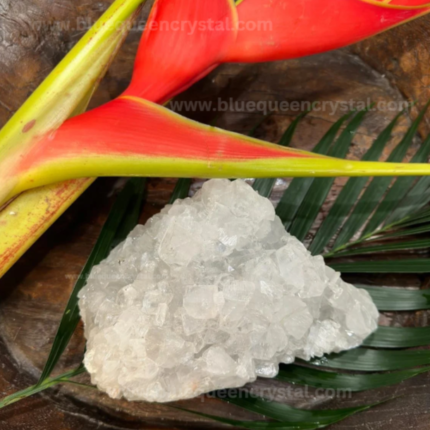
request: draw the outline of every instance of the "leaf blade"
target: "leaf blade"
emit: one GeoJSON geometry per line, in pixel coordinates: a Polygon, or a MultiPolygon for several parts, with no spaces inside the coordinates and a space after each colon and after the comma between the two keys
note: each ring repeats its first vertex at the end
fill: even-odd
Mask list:
{"type": "Polygon", "coordinates": [[[430,177],[421,177],[418,181],[407,194],[404,199],[392,213],[388,216],[386,220],[385,225],[391,225],[397,223],[401,221],[410,214],[420,210],[420,209],[426,205],[430,198],[430,177]]]}
{"type": "MultiPolygon", "coordinates": [[[[319,178],[314,180],[300,206],[290,227],[289,232],[301,241],[303,241],[314,223],[326,199],[335,180],[334,176],[333,178],[319,178]]],[[[358,113],[347,126],[333,146],[330,150],[329,155],[338,158],[345,158],[348,152],[351,143],[359,126],[360,126],[368,109],[358,113]]]]}
{"type": "MultiPolygon", "coordinates": [[[[136,199],[137,189],[139,185],[143,183],[141,179],[137,178],[128,182],[117,198],[104,225],[97,241],[86,263],[73,288],[61,320],[49,355],[39,380],[38,385],[42,385],[44,380],[49,377],[69,342],[80,320],[78,304],[78,293],[84,287],[88,275],[93,267],[106,258],[110,251],[123,220],[129,225],[134,219],[137,224],[136,211],[127,212],[133,199],[136,204],[140,206],[140,198],[136,199]]],[[[120,233],[123,240],[124,230],[120,233]]]]}
{"type": "MultiPolygon", "coordinates": [[[[282,197],[276,208],[276,213],[280,218],[287,230],[288,230],[301,204],[313,182],[315,178],[297,178],[292,180],[289,186],[282,197]]],[[[313,150],[313,152],[323,155],[327,154],[336,137],[337,134],[343,125],[350,117],[353,113],[349,113],[341,118],[335,123],[330,128],[313,150]]]]}
{"type": "Polygon", "coordinates": [[[324,371],[319,369],[294,365],[287,366],[282,366],[277,379],[283,382],[306,385],[318,388],[341,390],[343,393],[365,391],[384,387],[397,384],[405,380],[430,371],[430,366],[422,369],[406,370],[396,372],[369,374],[356,374],[340,373],[332,371],[324,371]]]}
{"type": "Polygon", "coordinates": [[[266,400],[262,398],[230,398],[224,399],[229,403],[245,409],[277,420],[289,425],[299,425],[303,424],[310,425],[315,425],[320,428],[340,421],[356,413],[369,409],[373,405],[333,410],[316,410],[298,409],[288,405],[266,400]]]}
{"type": "Polygon", "coordinates": [[[430,363],[430,350],[402,350],[398,351],[386,350],[376,350],[364,348],[358,348],[349,351],[311,360],[309,363],[316,366],[356,371],[371,372],[389,371],[410,368],[420,366],[428,366],[430,363]]]}
{"type": "Polygon", "coordinates": [[[364,289],[368,291],[377,307],[381,311],[412,311],[430,309],[430,290],[409,290],[401,288],[377,287],[368,286],[358,284],[360,285],[354,285],[358,288],[364,289]]]}
{"type": "MultiPolygon", "coordinates": [[[[369,217],[378,205],[389,186],[393,178],[391,177],[385,177],[383,178],[374,178],[367,188],[355,207],[353,211],[343,226],[333,246],[334,251],[345,245],[360,229],[365,224],[369,217]]],[[[401,141],[392,152],[386,161],[390,162],[398,162],[403,159],[412,141],[423,118],[428,106],[426,106],[420,113],[407,132],[401,141]]]]}
{"type": "Polygon", "coordinates": [[[373,239],[370,239],[366,242],[369,243],[379,240],[393,239],[395,238],[404,237],[422,234],[426,233],[430,231],[430,224],[427,224],[422,226],[410,229],[400,230],[386,233],[373,239]]]}
{"type": "Polygon", "coordinates": [[[365,340],[362,345],[367,347],[378,348],[410,348],[430,345],[430,327],[424,327],[413,328],[403,327],[381,327],[377,328],[379,329],[365,340]]]}
{"type": "Polygon", "coordinates": [[[409,250],[424,249],[430,247],[430,239],[417,239],[417,240],[398,242],[392,242],[385,244],[382,241],[380,244],[372,246],[366,246],[354,249],[343,251],[335,254],[336,257],[354,256],[372,253],[383,253],[392,251],[409,250]]]}
{"type": "MultiPolygon", "coordinates": [[[[385,197],[378,207],[374,214],[367,224],[362,234],[364,236],[376,231],[387,217],[403,200],[416,179],[417,178],[413,177],[403,177],[397,179],[387,193],[385,197]]],[[[410,163],[421,163],[426,162],[430,153],[430,136],[428,136],[412,159],[410,163]]]]}
{"type": "MultiPolygon", "coordinates": [[[[336,233],[344,222],[352,208],[356,203],[358,198],[364,187],[369,179],[369,177],[351,178],[342,189],[339,195],[319,229],[308,250],[314,255],[321,253],[330,240],[336,233]]],[[[370,148],[363,157],[361,161],[375,161],[379,159],[386,144],[391,139],[392,131],[398,120],[403,113],[399,113],[393,120],[383,131],[374,142],[370,148]]]]}
{"type": "Polygon", "coordinates": [[[355,261],[340,263],[327,263],[335,270],[344,273],[409,273],[413,274],[422,273],[430,273],[430,259],[420,258],[414,259],[400,259],[384,261],[355,261]]]}
{"type": "Polygon", "coordinates": [[[50,378],[46,380],[41,384],[37,384],[20,391],[12,394],[4,398],[0,402],[0,409],[33,395],[52,387],[58,384],[64,382],[68,382],[72,378],[86,371],[82,365],[76,369],[65,373],[54,378],[50,378]]]}
{"type": "MultiPolygon", "coordinates": [[[[259,178],[254,181],[253,185],[253,189],[258,192],[261,196],[269,198],[277,179],[275,178],[259,178]]],[[[293,137],[299,123],[309,112],[307,111],[301,114],[294,119],[291,123],[286,130],[278,143],[281,146],[288,147],[291,143],[293,137]]]]}
{"type": "Polygon", "coordinates": [[[177,199],[184,199],[188,196],[192,181],[191,179],[187,178],[180,178],[177,182],[171,197],[169,201],[169,204],[173,204],[177,199]]]}

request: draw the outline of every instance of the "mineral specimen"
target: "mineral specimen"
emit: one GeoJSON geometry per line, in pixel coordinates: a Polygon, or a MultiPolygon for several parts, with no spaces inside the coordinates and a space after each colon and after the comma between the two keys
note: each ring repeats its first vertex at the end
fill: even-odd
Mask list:
{"type": "Polygon", "coordinates": [[[356,347],[377,328],[378,313],[368,293],[342,281],[338,273],[326,266],[322,257],[312,257],[300,242],[286,232],[270,201],[260,196],[244,181],[210,180],[196,195],[166,207],[144,225],[137,226],[125,241],[112,251],[108,258],[92,270],[86,286],[81,292],[79,305],[88,342],[85,363],[94,383],[112,397],[161,402],[190,398],[215,389],[238,387],[255,380],[257,376],[275,377],[279,363],[291,363],[297,357],[307,360],[312,357],[356,347]]]}

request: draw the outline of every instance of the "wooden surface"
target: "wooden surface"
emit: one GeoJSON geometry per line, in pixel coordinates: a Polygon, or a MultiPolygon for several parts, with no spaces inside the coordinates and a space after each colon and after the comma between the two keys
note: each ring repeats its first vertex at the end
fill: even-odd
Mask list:
{"type": "MultiPolygon", "coordinates": [[[[98,180],[89,190],[22,259],[0,283],[0,395],[11,393],[35,382],[45,361],[75,278],[79,273],[97,237],[121,180],[98,180]]],[[[261,65],[231,65],[223,66],[178,98],[183,101],[211,101],[216,104],[217,100],[262,101],[402,101],[405,95],[415,99],[420,93],[421,84],[427,91],[424,65],[420,66],[419,77],[416,72],[416,51],[430,65],[425,45],[406,38],[402,29],[398,37],[393,33],[357,46],[355,52],[381,69],[377,71],[347,50],[299,60],[261,65]],[[411,80],[407,78],[406,60],[399,61],[402,67],[387,70],[392,47],[401,56],[412,58],[411,80]]],[[[0,0],[0,29],[6,30],[8,39],[3,38],[0,48],[0,122],[4,123],[77,38],[80,31],[51,29],[56,20],[76,21],[80,17],[96,18],[109,2],[88,2],[79,0],[38,1],[22,0],[15,2],[0,0]],[[38,19],[45,22],[44,31],[31,31],[31,21],[38,19]]],[[[133,402],[115,401],[94,390],[65,386],[10,406],[0,412],[0,430],[101,429],[218,428],[222,426],[167,406],[133,402]]],[[[275,389],[287,386],[271,380],[259,380],[248,388],[255,393],[275,393],[275,400],[302,407],[345,407],[379,401],[384,398],[404,396],[384,405],[353,417],[332,427],[338,429],[386,430],[393,428],[430,429],[430,375],[422,375],[397,386],[354,395],[349,399],[332,398],[328,395],[319,396],[311,389],[304,393],[292,392],[281,395],[275,389]]],[[[104,102],[124,89],[131,73],[132,61],[139,35],[132,33],[95,98],[94,105],[104,102]]],[[[197,112],[184,109],[182,113],[192,118],[246,134],[265,117],[264,112],[197,112]]],[[[311,112],[299,127],[293,146],[309,150],[345,110],[311,112]]],[[[393,117],[396,112],[373,112],[364,123],[355,139],[350,157],[357,158],[393,117]]],[[[151,179],[149,185],[142,222],[161,209],[170,196],[175,181],[151,179]]],[[[213,399],[200,398],[178,404],[183,407],[239,419],[254,419],[252,415],[213,399]]],[[[298,112],[274,111],[256,130],[256,137],[275,142],[298,112]]],[[[83,350],[82,328],[80,326],[57,371],[73,368],[80,362],[83,350]]],[[[400,322],[409,326],[429,325],[429,312],[418,312],[399,315],[385,314],[386,323],[400,322]]],[[[428,278],[416,276],[395,277],[387,276],[365,280],[374,282],[428,288],[428,278]]],[[[405,130],[410,120],[404,119],[395,132],[394,144],[405,130]]],[[[337,180],[329,200],[333,200],[342,185],[343,180],[337,180]]],[[[424,19],[414,36],[425,35],[426,23],[424,19]]],[[[274,194],[274,200],[279,194],[279,187],[274,194]]]]}

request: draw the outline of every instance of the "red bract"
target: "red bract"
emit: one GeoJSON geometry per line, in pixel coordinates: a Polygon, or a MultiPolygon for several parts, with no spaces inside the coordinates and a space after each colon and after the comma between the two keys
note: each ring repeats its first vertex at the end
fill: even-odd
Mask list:
{"type": "MultiPolygon", "coordinates": [[[[421,0],[386,1],[370,0],[243,0],[236,5],[230,0],[156,0],[139,48],[132,81],[124,96],[100,108],[67,121],[57,130],[58,122],[33,114],[22,121],[15,117],[7,131],[13,135],[0,158],[0,205],[17,193],[36,186],[75,177],[105,175],[234,177],[267,176],[337,176],[429,174],[429,165],[365,163],[348,162],[279,148],[254,140],[189,122],[143,100],[162,103],[184,90],[221,63],[230,61],[251,62],[284,59],[317,53],[347,45],[428,12],[430,7],[421,0]]],[[[90,181],[80,181],[51,187],[32,195],[23,194],[15,202],[20,208],[14,231],[0,246],[0,276],[88,185],[90,181]],[[40,207],[28,224],[25,217],[36,200],[49,202],[56,200],[48,209],[40,207]]],[[[110,17],[121,11],[117,18],[131,5],[117,0],[112,6],[110,17]]],[[[62,73],[61,67],[52,74],[62,73]]]]}
{"type": "Polygon", "coordinates": [[[227,177],[240,177],[329,176],[377,176],[430,175],[430,169],[427,164],[358,162],[333,158],[295,149],[287,148],[201,124],[184,118],[154,103],[132,96],[123,96],[84,115],[72,118],[56,131],[42,137],[20,154],[15,165],[11,164],[9,172],[14,180],[8,192],[8,198],[27,189],[77,177],[120,176],[227,177]]]}
{"type": "Polygon", "coordinates": [[[428,12],[427,4],[420,0],[397,0],[390,3],[368,0],[243,0],[236,6],[229,0],[157,0],[155,4],[141,42],[136,60],[133,80],[126,94],[153,100],[166,100],[181,92],[208,73],[219,64],[225,62],[259,62],[292,58],[324,52],[351,44],[428,12]],[[410,8],[423,6],[423,8],[409,10],[392,8],[396,6],[410,8]]]}
{"type": "Polygon", "coordinates": [[[158,100],[165,101],[177,94],[209,72],[219,63],[235,39],[235,32],[237,17],[236,8],[232,0],[157,0],[154,5],[143,35],[136,60],[133,78],[130,86],[126,93],[154,101],[158,100]]]}
{"type": "Polygon", "coordinates": [[[246,176],[245,170],[262,177],[271,165],[278,174],[292,168],[291,163],[307,163],[311,167],[318,160],[332,160],[332,159],[303,151],[281,147],[237,134],[228,132],[188,120],[154,103],[133,96],[123,96],[87,113],[68,120],[58,130],[40,138],[20,156],[19,162],[11,173],[20,179],[14,193],[36,186],[44,185],[51,182],[69,179],[79,176],[79,172],[88,177],[114,175],[181,176],[226,177],[237,176],[246,176]]]}
{"type": "Polygon", "coordinates": [[[408,10],[387,8],[395,4],[410,7],[426,4],[424,0],[398,0],[390,2],[382,1],[370,3],[360,0],[243,0],[238,7],[238,14],[239,26],[236,38],[224,60],[231,62],[245,62],[268,61],[299,57],[318,53],[343,47],[361,40],[428,12],[428,9],[418,9],[408,10]]]}
{"type": "MultiPolygon", "coordinates": [[[[282,149],[188,121],[144,101],[143,98],[158,102],[163,102],[190,85],[222,61],[253,61],[270,60],[310,54],[346,45],[421,14],[430,9],[417,9],[417,0],[409,2],[410,10],[386,8],[387,2],[376,5],[359,0],[243,0],[237,8],[230,0],[197,1],[193,0],[157,0],[153,9],[139,49],[132,82],[124,96],[100,108],[67,121],[59,129],[30,144],[25,153],[14,157],[15,161],[5,166],[4,177],[11,184],[2,197],[10,197],[22,190],[60,180],[82,176],[128,175],[197,176],[301,175],[310,174],[326,175],[332,173],[336,160],[324,162],[314,155],[282,149]],[[302,157],[312,159],[310,164],[298,160],[302,157]],[[218,173],[207,164],[214,163],[218,173]],[[250,167],[250,159],[259,166],[250,167]],[[267,26],[264,30],[258,28],[259,24],[267,26]]],[[[345,165],[336,165],[336,174],[356,175],[359,171],[358,165],[351,169],[345,165]]],[[[366,172],[374,172],[375,168],[367,165],[366,172]]],[[[427,172],[428,168],[421,166],[421,171],[427,172]]]]}
{"type": "Polygon", "coordinates": [[[123,96],[85,114],[68,120],[60,129],[36,143],[31,150],[26,153],[20,164],[20,170],[27,171],[58,159],[63,163],[71,162],[75,157],[122,156],[128,157],[131,153],[136,157],[148,158],[162,158],[198,160],[253,160],[261,158],[300,157],[314,158],[318,155],[262,142],[233,133],[227,132],[186,119],[166,109],[139,98],[123,96]]]}

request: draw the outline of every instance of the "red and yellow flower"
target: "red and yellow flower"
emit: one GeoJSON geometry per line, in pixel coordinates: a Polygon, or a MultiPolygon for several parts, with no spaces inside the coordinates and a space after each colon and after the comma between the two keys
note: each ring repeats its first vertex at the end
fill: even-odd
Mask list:
{"type": "MultiPolygon", "coordinates": [[[[301,0],[241,0],[235,4],[232,0],[156,0],[138,51],[132,81],[123,95],[103,106],[64,121],[75,109],[84,105],[91,95],[98,79],[88,78],[84,86],[78,86],[85,73],[70,75],[71,62],[59,66],[33,97],[0,133],[0,205],[23,192],[12,204],[20,205],[19,217],[11,220],[0,213],[0,227],[5,233],[0,241],[0,276],[92,181],[83,179],[61,182],[78,178],[105,176],[157,176],[242,177],[396,175],[430,175],[430,167],[426,165],[351,162],[285,148],[196,123],[171,112],[160,105],[184,90],[223,62],[257,62],[294,58],[340,48],[430,12],[430,5],[420,0],[301,0]],[[57,112],[56,97],[73,97],[74,89],[76,100],[57,112]],[[63,92],[53,93],[48,101],[39,96],[49,94],[50,84],[54,88],[61,88],[63,92]],[[21,218],[32,211],[31,223],[21,218]],[[48,212],[42,201],[53,201],[48,212]],[[42,186],[48,186],[30,193],[24,191],[42,186]],[[39,103],[43,107],[38,111],[35,107],[39,103]]],[[[83,68],[86,56],[99,76],[103,71],[123,36],[121,31],[108,33],[98,28],[72,59],[83,68]],[[103,56],[93,57],[92,45],[104,42],[103,56]]],[[[127,19],[142,0],[117,0],[104,18],[119,21],[127,19]]]]}

